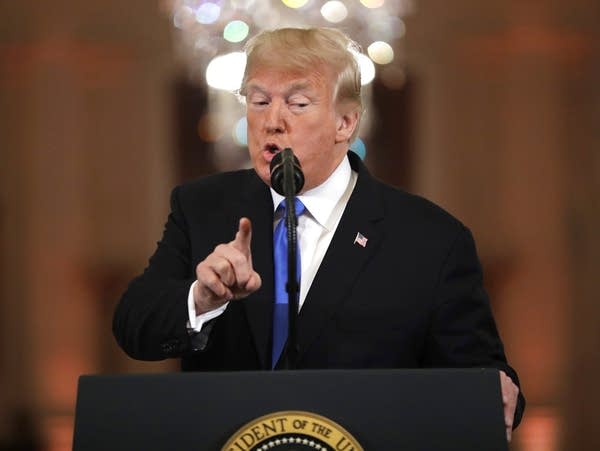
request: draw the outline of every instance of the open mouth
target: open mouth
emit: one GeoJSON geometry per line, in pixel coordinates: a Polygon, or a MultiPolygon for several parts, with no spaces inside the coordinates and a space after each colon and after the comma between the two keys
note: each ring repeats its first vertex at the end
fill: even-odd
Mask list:
{"type": "Polygon", "coordinates": [[[264,150],[274,155],[282,150],[279,146],[273,143],[268,143],[264,146],[264,150]]]}

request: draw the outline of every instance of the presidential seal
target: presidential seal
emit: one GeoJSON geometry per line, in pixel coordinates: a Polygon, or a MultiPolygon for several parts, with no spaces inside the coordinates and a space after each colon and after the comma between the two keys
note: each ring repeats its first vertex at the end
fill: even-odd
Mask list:
{"type": "Polygon", "coordinates": [[[322,416],[313,413],[301,411],[283,411],[269,414],[251,421],[238,430],[228,441],[220,451],[315,451],[363,451],[363,449],[352,435],[341,426],[335,422],[322,416]]]}

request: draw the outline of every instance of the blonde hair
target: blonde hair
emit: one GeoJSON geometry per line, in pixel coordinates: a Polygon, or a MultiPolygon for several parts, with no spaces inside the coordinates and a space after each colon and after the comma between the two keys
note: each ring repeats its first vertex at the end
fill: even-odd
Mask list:
{"type": "Polygon", "coordinates": [[[248,41],[245,47],[247,61],[242,83],[239,93],[245,97],[248,78],[255,68],[259,66],[293,71],[306,72],[312,68],[321,66],[330,69],[336,81],[334,89],[334,100],[339,104],[350,102],[356,105],[360,116],[363,108],[361,93],[360,70],[353,52],[360,52],[360,46],[339,30],[331,28],[319,27],[321,28],[285,28],[263,31],[248,41]]]}

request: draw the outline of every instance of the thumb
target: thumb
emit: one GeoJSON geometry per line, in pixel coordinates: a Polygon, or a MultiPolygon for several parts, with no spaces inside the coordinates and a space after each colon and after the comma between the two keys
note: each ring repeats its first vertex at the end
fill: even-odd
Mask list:
{"type": "Polygon", "coordinates": [[[252,226],[251,222],[248,218],[242,217],[239,222],[239,227],[234,240],[232,243],[234,247],[248,256],[250,255],[250,251],[252,232],[252,226]]]}

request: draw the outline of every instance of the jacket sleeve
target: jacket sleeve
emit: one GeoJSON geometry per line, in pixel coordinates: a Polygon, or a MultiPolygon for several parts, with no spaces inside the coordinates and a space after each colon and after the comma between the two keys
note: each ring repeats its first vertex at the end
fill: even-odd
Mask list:
{"type": "Polygon", "coordinates": [[[188,321],[187,298],[190,287],[195,278],[191,262],[190,240],[186,221],[181,208],[179,196],[180,188],[174,188],[171,197],[171,210],[162,237],[144,272],[132,281],[118,303],[113,319],[113,333],[120,346],[132,358],[144,360],[157,360],[180,356],[191,346],[186,325],[188,321]]]}
{"type": "MultiPolygon", "coordinates": [[[[424,366],[449,367],[490,367],[502,370],[519,386],[519,379],[514,369],[508,365],[503,346],[492,313],[488,296],[483,287],[483,276],[472,235],[468,229],[461,227],[442,266],[437,284],[435,307],[432,315],[426,348],[424,366]]],[[[525,400],[520,390],[515,416],[514,427],[518,425],[521,419],[525,405],[525,400]]]]}

